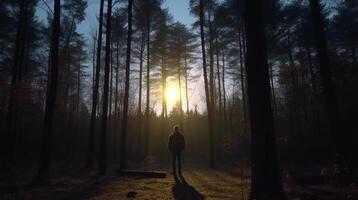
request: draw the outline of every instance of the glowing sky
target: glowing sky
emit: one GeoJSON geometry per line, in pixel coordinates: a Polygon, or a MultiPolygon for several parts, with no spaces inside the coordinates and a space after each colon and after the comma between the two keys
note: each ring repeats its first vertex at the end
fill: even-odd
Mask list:
{"type": "MultiPolygon", "coordinates": [[[[178,21],[186,25],[189,29],[196,18],[190,15],[189,6],[189,0],[165,0],[161,8],[168,8],[169,13],[173,16],[173,21],[178,21]]],[[[78,25],[79,32],[83,34],[87,40],[90,46],[92,45],[91,40],[91,36],[96,30],[98,26],[98,22],[97,17],[98,16],[100,0],[88,0],[88,6],[86,10],[86,19],[82,23],[78,25]]],[[[194,108],[197,104],[199,112],[205,110],[205,107],[203,103],[203,89],[199,89],[204,85],[201,77],[196,83],[189,83],[189,94],[190,108],[194,108]]],[[[38,6],[37,15],[42,22],[47,24],[47,14],[46,14],[49,10],[45,3],[45,1],[52,10],[54,0],[40,0],[38,6]]],[[[159,111],[162,105],[158,102],[158,99],[153,99],[154,107],[155,110],[159,111]]],[[[183,103],[183,110],[186,110],[186,104],[183,103]]],[[[182,99],[184,100],[185,97],[183,89],[182,99]]],[[[172,105],[168,105],[169,112],[171,109],[172,105]]],[[[132,86],[137,88],[135,85],[138,83],[132,83],[132,86]]],[[[200,64],[200,60],[198,60],[198,64],[200,64]]],[[[91,64],[88,65],[92,68],[91,64]]],[[[132,76],[136,76],[134,73],[132,76]]],[[[143,95],[143,100],[145,97],[143,95]]]]}
{"type": "MultiPolygon", "coordinates": [[[[189,28],[194,21],[194,17],[190,15],[189,9],[189,0],[165,0],[161,8],[169,8],[169,13],[173,15],[174,20],[186,24],[189,28]]],[[[96,17],[99,11],[99,0],[88,0],[88,6],[86,10],[86,20],[79,25],[80,32],[87,36],[90,31],[96,28],[97,21],[96,17]]],[[[44,2],[46,2],[52,10],[53,0],[42,0],[38,3],[39,8],[37,13],[40,19],[46,21],[46,13],[48,10],[44,2]]]]}

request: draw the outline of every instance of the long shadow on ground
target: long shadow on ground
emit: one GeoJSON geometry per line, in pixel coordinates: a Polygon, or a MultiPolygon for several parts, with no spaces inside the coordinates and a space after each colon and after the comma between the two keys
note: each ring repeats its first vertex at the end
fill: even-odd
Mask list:
{"type": "Polygon", "coordinates": [[[175,199],[176,200],[203,200],[206,198],[198,192],[195,188],[187,183],[184,177],[180,172],[178,177],[176,174],[174,174],[174,178],[175,182],[173,187],[172,190],[173,195],[175,199]]]}

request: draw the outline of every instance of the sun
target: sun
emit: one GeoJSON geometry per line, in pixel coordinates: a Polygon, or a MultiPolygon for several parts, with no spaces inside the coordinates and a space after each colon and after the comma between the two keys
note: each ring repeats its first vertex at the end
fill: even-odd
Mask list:
{"type": "Polygon", "coordinates": [[[178,98],[178,93],[177,88],[173,87],[170,87],[166,89],[166,98],[168,102],[172,104],[176,102],[178,98]]]}

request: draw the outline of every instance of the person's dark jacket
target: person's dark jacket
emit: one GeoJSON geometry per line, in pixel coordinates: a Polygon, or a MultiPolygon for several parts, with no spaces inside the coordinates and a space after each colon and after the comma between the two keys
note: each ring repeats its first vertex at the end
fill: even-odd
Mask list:
{"type": "Polygon", "coordinates": [[[174,132],[174,133],[170,135],[169,139],[168,146],[170,152],[176,154],[181,153],[185,148],[185,140],[183,135],[179,132],[174,132]]]}

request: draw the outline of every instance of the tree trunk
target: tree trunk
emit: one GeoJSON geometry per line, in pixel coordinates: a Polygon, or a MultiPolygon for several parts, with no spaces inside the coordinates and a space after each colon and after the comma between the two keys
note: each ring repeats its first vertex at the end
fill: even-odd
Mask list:
{"type": "Polygon", "coordinates": [[[43,125],[43,129],[41,137],[41,143],[40,162],[38,174],[38,181],[48,181],[49,176],[50,163],[52,148],[53,124],[53,119],[57,92],[58,74],[59,68],[58,62],[59,42],[60,30],[61,0],[54,0],[54,15],[52,32],[50,52],[51,62],[51,66],[49,66],[51,73],[49,87],[47,91],[44,118],[43,125]]]}
{"type": "Polygon", "coordinates": [[[222,50],[222,80],[223,96],[223,109],[224,113],[223,111],[224,117],[224,127],[225,133],[228,133],[227,122],[227,113],[226,96],[225,79],[225,52],[226,51],[222,50]]]}
{"type": "Polygon", "coordinates": [[[290,87],[287,82],[286,86],[285,90],[286,90],[285,92],[287,101],[287,105],[288,109],[287,109],[289,121],[289,135],[291,138],[295,136],[294,121],[293,111],[292,106],[293,108],[292,100],[290,99],[290,95],[289,90],[290,92],[290,87]]]}
{"type": "Polygon", "coordinates": [[[244,51],[245,51],[243,47],[244,40],[243,35],[243,28],[240,32],[239,30],[239,45],[240,63],[240,75],[241,89],[242,95],[243,113],[243,118],[244,130],[246,133],[247,125],[247,109],[246,104],[247,106],[246,99],[245,81],[244,79],[244,62],[245,64],[244,58],[245,60],[244,51]]]}
{"type": "MultiPolygon", "coordinates": [[[[117,119],[118,119],[118,91],[119,77],[120,61],[119,56],[120,58],[119,51],[119,37],[117,37],[116,46],[116,66],[115,70],[116,70],[115,80],[115,84],[114,105],[114,118],[117,119]]],[[[117,126],[118,125],[114,126],[117,127],[117,126]]]]}
{"type": "MultiPolygon", "coordinates": [[[[301,81],[303,104],[303,110],[304,122],[303,131],[305,131],[307,127],[309,122],[308,118],[307,103],[306,85],[305,84],[305,67],[303,63],[303,62],[300,61],[300,69],[301,81]]],[[[301,49],[300,51],[302,52],[301,49]]]]}
{"type": "Polygon", "coordinates": [[[147,33],[147,75],[146,79],[147,83],[146,102],[145,119],[145,145],[144,143],[145,154],[149,153],[148,152],[149,144],[150,124],[150,115],[149,117],[150,111],[150,30],[151,21],[150,18],[150,12],[148,9],[147,33]]]}
{"type": "Polygon", "coordinates": [[[344,145],[342,131],[340,129],[341,125],[341,120],[339,111],[338,106],[337,97],[336,93],[332,79],[331,68],[329,59],[327,43],[326,36],[324,32],[324,25],[323,18],[321,13],[320,0],[310,0],[311,15],[313,23],[314,37],[316,42],[316,46],[318,54],[318,58],[320,69],[320,73],[322,84],[322,88],[324,96],[325,104],[325,108],[328,114],[329,124],[332,142],[335,152],[337,156],[336,161],[339,166],[339,170],[341,170],[342,159],[344,158],[344,145]]]}
{"type": "Polygon", "coordinates": [[[161,58],[162,70],[162,115],[163,119],[167,118],[167,102],[165,94],[166,92],[166,87],[167,71],[164,57],[163,54],[161,58]]]}
{"type": "Polygon", "coordinates": [[[222,125],[222,101],[221,82],[220,69],[219,54],[219,50],[217,30],[216,32],[215,42],[216,54],[216,60],[217,74],[218,88],[218,92],[219,110],[219,120],[220,128],[222,125]]]}
{"type": "Polygon", "coordinates": [[[24,115],[23,117],[24,111],[24,104],[23,106],[25,96],[27,91],[21,89],[24,86],[24,82],[26,81],[26,77],[28,72],[29,51],[30,47],[29,48],[28,33],[29,24],[28,21],[28,14],[29,10],[28,7],[29,1],[25,1],[24,6],[24,10],[20,20],[23,24],[21,28],[22,35],[20,43],[20,53],[18,59],[19,59],[18,64],[18,70],[17,74],[18,78],[16,87],[20,89],[17,93],[19,94],[15,96],[15,103],[14,114],[13,126],[12,130],[14,134],[11,134],[12,138],[10,141],[11,146],[10,151],[10,159],[12,160],[15,158],[16,154],[18,140],[23,137],[23,129],[24,129],[23,125],[24,115]]]}
{"type": "Polygon", "coordinates": [[[211,11],[209,11],[208,18],[209,37],[209,56],[210,60],[209,67],[209,80],[210,100],[211,110],[213,113],[212,117],[213,119],[215,118],[214,116],[216,104],[216,100],[214,92],[215,91],[214,76],[214,61],[213,42],[213,35],[212,26],[211,15],[211,11]]]}
{"type": "Polygon", "coordinates": [[[287,95],[289,104],[288,109],[289,107],[290,121],[290,131],[292,136],[294,137],[297,135],[296,133],[300,132],[297,127],[298,121],[296,117],[297,113],[297,108],[295,96],[294,96],[298,88],[298,85],[296,75],[296,68],[294,62],[291,46],[290,34],[290,30],[287,30],[287,46],[288,46],[287,50],[289,61],[289,73],[290,77],[289,78],[291,82],[292,86],[292,88],[287,90],[287,95]]]}
{"type": "Polygon", "coordinates": [[[126,169],[127,167],[127,157],[126,148],[127,142],[128,112],[129,91],[130,85],[130,69],[131,51],[132,29],[132,8],[133,0],[128,0],[128,24],[127,43],[126,58],[125,87],[124,102],[123,111],[122,124],[121,145],[121,150],[120,169],[126,169]]]}
{"type": "Polygon", "coordinates": [[[96,67],[96,50],[97,36],[97,32],[96,32],[94,37],[93,38],[93,45],[92,60],[92,92],[94,92],[95,85],[95,81],[96,67]]]}
{"type": "Polygon", "coordinates": [[[17,131],[17,127],[16,122],[17,124],[18,111],[19,99],[16,95],[18,85],[21,80],[21,71],[23,60],[24,42],[25,44],[24,38],[26,33],[24,33],[24,27],[26,26],[27,12],[27,1],[22,1],[19,4],[19,21],[17,29],[15,45],[15,50],[13,60],[14,63],[11,72],[10,92],[8,100],[8,107],[6,116],[7,124],[7,129],[4,133],[6,134],[4,139],[3,137],[4,142],[2,146],[4,155],[3,158],[4,165],[7,165],[9,161],[13,159],[15,148],[15,143],[17,131]]]}
{"type": "Polygon", "coordinates": [[[179,55],[178,64],[178,79],[179,95],[179,107],[180,111],[179,109],[180,115],[180,126],[183,127],[183,114],[182,103],[182,99],[181,95],[182,97],[181,86],[181,66],[180,57],[179,55]]]}
{"type": "Polygon", "coordinates": [[[93,93],[92,98],[92,108],[91,112],[90,129],[89,139],[88,143],[87,162],[86,164],[87,168],[93,168],[94,156],[94,149],[95,131],[95,127],[97,115],[97,110],[98,92],[99,86],[101,58],[102,40],[102,36],[103,16],[104,0],[101,0],[100,5],[99,21],[98,34],[97,48],[96,69],[95,81],[93,93]]]}
{"type": "Polygon", "coordinates": [[[277,109],[276,95],[274,85],[274,73],[272,64],[269,61],[270,75],[270,81],[271,85],[272,97],[273,102],[274,114],[274,118],[277,117],[278,114],[277,109]]]}
{"type": "Polygon", "coordinates": [[[203,0],[199,0],[200,18],[200,26],[201,46],[202,50],[203,68],[204,84],[205,88],[205,92],[207,108],[208,116],[209,136],[209,164],[211,168],[215,168],[214,153],[214,148],[213,129],[212,108],[211,104],[207,77],[206,60],[205,38],[204,33],[204,23],[205,25],[204,18],[204,7],[203,0]]]}
{"type": "Polygon", "coordinates": [[[233,116],[235,108],[235,88],[236,82],[233,78],[232,89],[232,95],[231,99],[232,99],[230,111],[229,124],[231,134],[232,133],[234,133],[233,118],[233,116]]]}
{"type": "MultiPolygon", "coordinates": [[[[161,141],[161,144],[165,146],[166,138],[165,139],[165,134],[167,131],[167,120],[166,122],[167,116],[167,108],[166,91],[166,86],[167,72],[165,58],[166,52],[164,53],[162,53],[161,57],[162,73],[161,71],[162,79],[162,105],[161,124],[161,131],[164,137],[163,138],[161,141]]],[[[166,51],[165,47],[164,50],[165,51],[166,51]]],[[[164,41],[161,42],[165,43],[164,41]]]]}
{"type": "MultiPolygon", "coordinates": [[[[60,83],[59,90],[61,98],[59,99],[63,99],[64,108],[62,112],[63,112],[62,118],[60,126],[61,127],[60,132],[66,133],[67,137],[67,142],[65,143],[69,146],[65,149],[69,152],[71,151],[70,145],[72,140],[71,135],[71,130],[72,120],[71,118],[72,110],[70,110],[71,103],[70,98],[71,81],[71,77],[70,72],[71,74],[70,64],[71,60],[70,59],[70,53],[69,49],[72,36],[74,31],[75,25],[75,19],[73,15],[72,17],[71,23],[70,27],[69,32],[66,36],[64,47],[62,51],[63,57],[63,63],[59,64],[64,66],[63,67],[59,72],[59,79],[60,83]],[[64,84],[64,90],[61,90],[61,83],[64,84]]],[[[61,62],[62,58],[60,61],[61,62]]]]}
{"type": "Polygon", "coordinates": [[[245,0],[245,17],[247,48],[247,67],[248,89],[248,94],[251,128],[251,154],[252,166],[251,199],[269,200],[274,199],[286,199],[283,190],[276,149],[273,119],[273,114],[271,106],[270,87],[269,75],[267,59],[265,31],[263,18],[261,9],[262,4],[262,0],[245,0]]]}
{"type": "MultiPolygon", "coordinates": [[[[112,134],[112,106],[113,88],[113,50],[113,43],[111,43],[110,52],[110,72],[109,89],[109,106],[108,123],[108,129],[109,135],[111,138],[112,134]]],[[[110,138],[109,139],[110,141],[114,141],[110,138]]]]}
{"type": "Polygon", "coordinates": [[[315,129],[317,134],[319,132],[320,116],[319,101],[319,97],[316,84],[314,71],[313,70],[312,58],[310,50],[310,49],[307,45],[306,49],[308,64],[310,73],[310,77],[311,81],[312,89],[314,96],[314,100],[312,100],[312,110],[315,116],[316,123],[314,123],[315,129]]]}
{"type": "Polygon", "coordinates": [[[104,175],[106,172],[106,141],[107,129],[108,107],[109,83],[110,63],[111,32],[111,28],[112,22],[111,24],[112,10],[112,0],[108,0],[107,12],[106,29],[106,37],[105,58],[105,69],[104,78],[103,101],[103,110],[101,122],[100,142],[99,157],[98,161],[99,169],[99,174],[104,175]]]}
{"type": "Polygon", "coordinates": [[[28,35],[27,31],[28,23],[28,0],[24,2],[23,7],[23,12],[19,24],[23,24],[21,26],[20,46],[19,50],[18,64],[17,68],[18,72],[18,81],[20,84],[23,80],[24,72],[24,61],[26,56],[25,53],[28,49],[26,46],[28,35]]]}
{"type": "Polygon", "coordinates": [[[139,68],[140,66],[139,73],[139,87],[138,106],[138,126],[139,126],[137,142],[137,154],[140,158],[141,152],[142,142],[142,87],[143,83],[142,79],[143,75],[142,76],[143,70],[143,57],[145,45],[145,32],[142,33],[142,34],[140,50],[140,61],[139,68]]]}
{"type": "Polygon", "coordinates": [[[120,117],[119,116],[119,110],[118,105],[119,107],[118,100],[118,93],[119,75],[120,62],[119,55],[119,37],[117,37],[116,46],[116,66],[115,85],[114,104],[114,119],[115,123],[114,124],[113,137],[114,143],[113,141],[114,147],[113,146],[114,158],[115,162],[118,157],[119,159],[119,156],[117,154],[117,147],[118,137],[119,139],[117,132],[119,126],[117,122],[119,122],[120,117]]]}
{"type": "Polygon", "coordinates": [[[189,115],[190,107],[189,109],[189,104],[188,89],[188,73],[187,68],[188,70],[187,57],[187,50],[185,45],[185,52],[184,63],[185,67],[184,65],[185,71],[185,85],[186,101],[186,109],[187,115],[189,115]]]}
{"type": "MultiPolygon", "coordinates": [[[[77,77],[77,89],[76,106],[76,116],[75,123],[76,125],[73,137],[75,138],[72,141],[73,152],[76,152],[77,149],[76,142],[78,142],[77,138],[80,132],[80,109],[81,91],[81,56],[80,54],[80,58],[78,62],[77,77]]],[[[74,156],[75,158],[75,155],[74,156]]]]}

